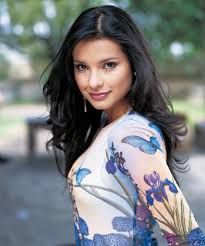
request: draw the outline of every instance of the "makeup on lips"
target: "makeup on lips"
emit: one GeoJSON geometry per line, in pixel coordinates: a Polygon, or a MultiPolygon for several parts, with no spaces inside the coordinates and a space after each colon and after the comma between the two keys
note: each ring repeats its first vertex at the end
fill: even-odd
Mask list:
{"type": "Polygon", "coordinates": [[[93,93],[89,93],[89,94],[93,100],[97,100],[96,101],[105,99],[107,96],[111,91],[107,91],[109,92],[105,92],[93,93]]]}

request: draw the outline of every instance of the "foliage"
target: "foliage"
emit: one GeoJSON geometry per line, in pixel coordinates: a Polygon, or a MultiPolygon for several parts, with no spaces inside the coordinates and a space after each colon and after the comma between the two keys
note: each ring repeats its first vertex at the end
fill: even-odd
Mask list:
{"type": "Polygon", "coordinates": [[[119,0],[121,1],[114,1],[119,4],[119,6],[123,7],[130,12],[145,34],[155,58],[158,63],[161,70],[167,73],[166,69],[169,69],[175,73],[175,68],[179,68],[178,75],[182,70],[182,74],[189,74],[197,76],[200,75],[204,76],[203,62],[205,57],[205,44],[204,40],[205,36],[205,0],[169,0],[165,1],[157,0],[133,0],[129,1],[119,0]],[[174,42],[181,43],[184,47],[184,54],[180,57],[174,57],[170,52],[170,45],[174,42]],[[168,67],[171,63],[171,69],[168,67]],[[190,72],[190,66],[193,69],[190,72]],[[193,65],[192,59],[194,59],[194,63],[193,65]],[[191,63],[193,66],[188,65],[191,63]]]}
{"type": "Polygon", "coordinates": [[[0,16],[6,8],[10,17],[10,30],[5,31],[0,24],[0,41],[23,52],[29,53],[34,64],[38,64],[40,58],[44,65],[54,56],[71,24],[81,11],[89,7],[109,3],[113,3],[129,12],[134,18],[144,32],[157,63],[161,69],[167,73],[166,69],[171,63],[171,70],[176,71],[175,67],[179,68],[179,74],[183,67],[185,73],[195,74],[204,76],[203,61],[205,57],[205,44],[204,40],[205,36],[205,0],[169,0],[165,1],[157,0],[114,0],[110,1],[96,0],[78,0],[74,1],[62,0],[41,0],[31,1],[23,0],[19,1],[11,0],[0,0],[0,16]],[[174,42],[179,42],[188,47],[181,58],[173,56],[170,52],[170,45],[174,42]],[[37,24],[44,25],[48,32],[36,32],[35,28],[37,24]],[[19,28],[23,28],[21,34],[15,31],[19,28]],[[192,58],[194,61],[194,66],[192,66],[192,58]],[[49,12],[54,6],[54,11],[49,12]]]}
{"type": "Polygon", "coordinates": [[[81,11],[89,7],[100,4],[100,0],[93,1],[89,0],[74,1],[62,0],[55,1],[49,0],[42,1],[42,0],[31,1],[23,0],[19,1],[11,0],[0,0],[0,13],[7,8],[10,18],[10,30],[5,31],[0,25],[0,34],[1,36],[0,41],[5,43],[11,47],[30,55],[34,63],[38,63],[40,59],[46,63],[52,58],[53,58],[62,41],[63,37],[74,19],[81,11]],[[44,27],[45,32],[35,31],[36,24],[39,27],[44,27]],[[18,34],[15,30],[20,27],[22,29],[22,33],[18,34]],[[54,6],[53,11],[51,6],[54,6]],[[50,14],[48,10],[48,9],[50,9],[50,14]]]}
{"type": "MultiPolygon", "coordinates": [[[[179,41],[183,43],[188,42],[192,43],[195,47],[204,48],[205,46],[202,36],[205,37],[205,2],[202,0],[195,0],[197,1],[189,0],[169,0],[165,1],[155,0],[140,0],[134,1],[128,1],[128,4],[126,8],[133,16],[136,20],[141,25],[149,38],[154,42],[160,43],[159,45],[162,47],[168,47],[175,40],[179,41]]],[[[118,4],[123,6],[123,1],[116,1],[118,4]]]]}
{"type": "Polygon", "coordinates": [[[8,68],[7,70],[8,66],[8,62],[5,60],[4,55],[3,57],[0,53],[0,80],[3,80],[7,78],[8,74],[8,68]]]}
{"type": "Polygon", "coordinates": [[[189,100],[173,100],[172,103],[173,103],[174,111],[177,112],[185,114],[187,117],[187,122],[190,126],[194,127],[197,123],[205,119],[205,102],[200,104],[199,103],[195,103],[189,100]]]}

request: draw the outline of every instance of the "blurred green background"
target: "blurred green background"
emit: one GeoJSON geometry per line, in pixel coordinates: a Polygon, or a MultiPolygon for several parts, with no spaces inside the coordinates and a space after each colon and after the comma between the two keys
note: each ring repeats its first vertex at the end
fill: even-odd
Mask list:
{"type": "MultiPolygon", "coordinates": [[[[0,105],[14,105],[44,104],[42,93],[42,84],[40,81],[40,75],[46,66],[56,53],[67,31],[74,19],[83,10],[89,7],[101,4],[114,4],[128,11],[136,21],[145,35],[148,41],[160,74],[163,81],[167,83],[171,89],[171,93],[175,110],[186,114],[188,118],[188,124],[192,125],[205,118],[205,71],[204,67],[205,51],[205,2],[202,0],[195,1],[191,0],[171,0],[163,1],[159,0],[119,1],[103,1],[99,0],[91,1],[86,0],[76,1],[60,0],[56,1],[50,0],[39,0],[33,1],[21,0],[17,1],[11,0],[0,0],[0,105]]],[[[0,115],[0,134],[6,134],[6,131],[13,126],[18,126],[22,120],[17,118],[13,119],[11,115],[0,115]]]]}

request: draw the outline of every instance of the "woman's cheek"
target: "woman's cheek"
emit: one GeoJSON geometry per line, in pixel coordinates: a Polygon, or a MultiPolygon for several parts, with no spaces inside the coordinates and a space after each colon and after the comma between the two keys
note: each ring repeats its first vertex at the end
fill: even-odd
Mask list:
{"type": "Polygon", "coordinates": [[[78,86],[78,87],[82,87],[85,82],[85,80],[81,74],[80,76],[77,72],[75,75],[75,80],[78,86]]]}

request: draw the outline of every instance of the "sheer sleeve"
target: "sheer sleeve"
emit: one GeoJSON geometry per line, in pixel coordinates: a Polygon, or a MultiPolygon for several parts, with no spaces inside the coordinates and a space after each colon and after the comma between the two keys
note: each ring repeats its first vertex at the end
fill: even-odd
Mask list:
{"type": "Polygon", "coordinates": [[[128,121],[114,129],[113,129],[109,137],[109,146],[112,150],[113,155],[118,167],[123,172],[128,175],[137,188],[145,203],[152,215],[159,225],[163,236],[167,241],[168,245],[205,245],[205,236],[199,227],[191,210],[185,198],[171,173],[166,161],[166,153],[165,142],[162,133],[156,124],[151,123],[142,126],[134,121],[128,121]]]}

